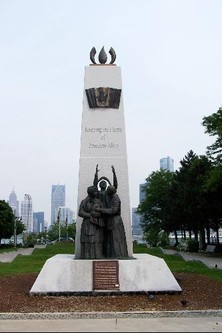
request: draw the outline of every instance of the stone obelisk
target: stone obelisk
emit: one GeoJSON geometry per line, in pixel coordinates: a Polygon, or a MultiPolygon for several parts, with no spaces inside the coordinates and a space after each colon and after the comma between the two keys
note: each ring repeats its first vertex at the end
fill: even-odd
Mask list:
{"type": "MultiPolygon", "coordinates": [[[[77,211],[80,203],[87,195],[87,187],[93,185],[94,176],[97,164],[99,171],[99,178],[106,177],[112,183],[113,179],[112,166],[114,166],[118,183],[117,193],[121,201],[121,215],[123,220],[129,257],[133,256],[132,247],[132,242],[131,219],[129,191],[127,153],[123,98],[121,73],[121,69],[114,64],[116,56],[115,52],[112,47],[109,52],[111,60],[107,65],[106,62],[108,57],[103,47],[98,56],[99,64],[95,59],[96,50],[93,48],[90,54],[91,64],[85,68],[84,86],[83,95],[83,105],[81,131],[81,143],[79,165],[79,180],[77,204],[77,211]]],[[[80,235],[82,218],[78,217],[76,231],[75,258],[80,259],[80,235]]]]}

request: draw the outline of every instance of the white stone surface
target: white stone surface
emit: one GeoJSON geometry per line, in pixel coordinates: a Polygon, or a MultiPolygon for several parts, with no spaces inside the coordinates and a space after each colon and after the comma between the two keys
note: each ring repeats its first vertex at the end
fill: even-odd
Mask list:
{"type": "MultiPolygon", "coordinates": [[[[93,65],[85,68],[84,86],[83,95],[83,105],[81,131],[81,144],[79,164],[79,181],[77,205],[77,213],[81,201],[87,196],[87,187],[92,185],[97,163],[99,167],[99,177],[106,176],[112,183],[113,179],[111,166],[114,165],[118,181],[118,188],[117,192],[121,201],[121,214],[125,229],[128,251],[130,256],[132,256],[132,241],[131,218],[129,191],[126,136],[123,103],[123,92],[122,90],[119,109],[101,108],[90,109],[88,105],[85,89],[91,88],[106,87],[122,89],[121,71],[119,66],[112,65],[93,65]]],[[[80,234],[82,218],[77,217],[76,240],[76,250],[75,252],[76,258],[80,258],[80,234]]]]}
{"type": "MultiPolygon", "coordinates": [[[[75,259],[74,255],[59,254],[47,260],[37,278],[30,291],[30,294],[52,293],[93,292],[93,260],[83,260],[75,259]]],[[[163,259],[147,254],[134,254],[132,259],[122,260],[118,260],[119,264],[119,292],[178,292],[182,290],[163,259]]]]}

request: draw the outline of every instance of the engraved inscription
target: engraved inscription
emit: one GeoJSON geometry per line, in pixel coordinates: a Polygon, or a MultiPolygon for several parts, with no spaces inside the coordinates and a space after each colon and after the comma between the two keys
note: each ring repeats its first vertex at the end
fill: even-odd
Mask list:
{"type": "Polygon", "coordinates": [[[93,261],[93,289],[96,290],[119,290],[119,276],[118,272],[119,272],[118,266],[118,262],[117,260],[111,261],[113,260],[108,260],[106,261],[93,261]]]}
{"type": "Polygon", "coordinates": [[[89,134],[92,141],[94,140],[94,142],[89,142],[88,144],[88,148],[91,149],[118,149],[120,148],[118,143],[116,142],[115,141],[115,136],[112,137],[112,142],[109,136],[106,135],[110,133],[116,135],[123,133],[123,128],[119,127],[85,127],[85,133],[89,134]]]}

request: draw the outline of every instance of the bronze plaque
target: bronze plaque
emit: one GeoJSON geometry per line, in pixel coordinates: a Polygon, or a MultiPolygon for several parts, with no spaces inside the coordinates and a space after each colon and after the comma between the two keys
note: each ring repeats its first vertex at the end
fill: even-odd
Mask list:
{"type": "Polygon", "coordinates": [[[86,94],[88,101],[89,107],[92,108],[113,108],[117,109],[119,108],[121,93],[121,89],[112,88],[106,87],[101,87],[97,88],[94,88],[86,89],[86,94]]]}
{"type": "Polygon", "coordinates": [[[105,261],[93,261],[93,289],[96,290],[119,290],[119,268],[118,261],[116,260],[109,260],[105,261]]]}

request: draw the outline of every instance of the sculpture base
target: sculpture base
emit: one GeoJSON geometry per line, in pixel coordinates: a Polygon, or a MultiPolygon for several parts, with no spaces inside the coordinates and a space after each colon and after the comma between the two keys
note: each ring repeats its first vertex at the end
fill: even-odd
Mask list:
{"type": "Polygon", "coordinates": [[[172,273],[163,259],[147,254],[134,254],[132,258],[122,260],[118,259],[108,260],[87,260],[75,259],[75,255],[63,254],[58,254],[47,260],[39,274],[30,291],[30,295],[71,295],[80,294],[111,293],[178,293],[182,290],[176,280],[172,273]],[[98,263],[104,263],[104,268],[98,263]],[[110,265],[115,262],[117,265],[110,265]],[[107,271],[105,267],[109,267],[107,271]]]}

